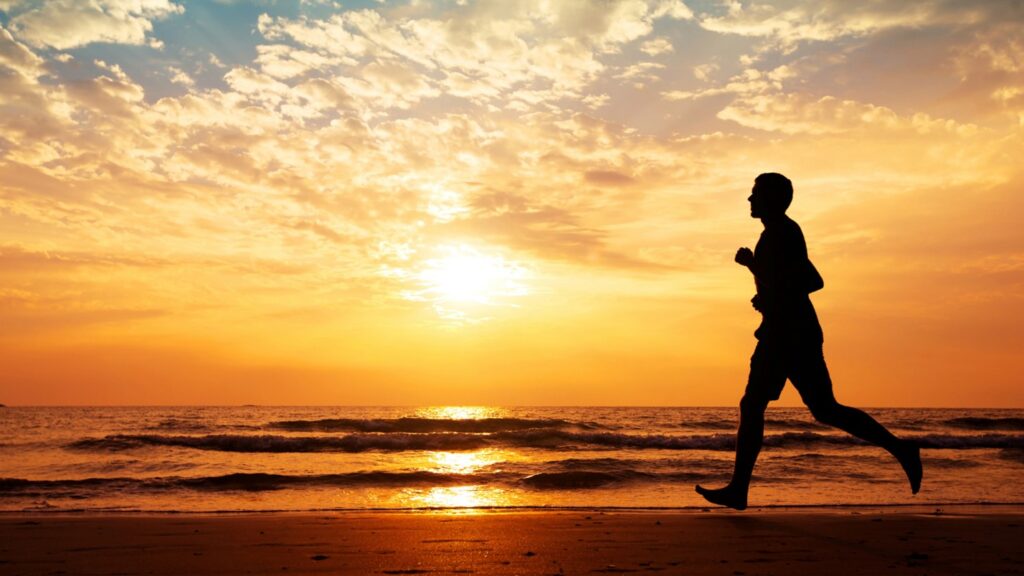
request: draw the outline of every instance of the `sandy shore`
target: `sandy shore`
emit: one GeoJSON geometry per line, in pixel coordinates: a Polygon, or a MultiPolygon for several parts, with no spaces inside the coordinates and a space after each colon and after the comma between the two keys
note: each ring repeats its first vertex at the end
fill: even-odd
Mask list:
{"type": "Polygon", "coordinates": [[[220,515],[116,515],[100,516],[0,515],[0,574],[313,574],[585,574],[654,572],[693,575],[984,574],[1001,575],[1024,574],[1024,510],[932,512],[862,510],[810,511],[613,512],[587,511],[462,514],[424,513],[331,513],[220,515]]]}

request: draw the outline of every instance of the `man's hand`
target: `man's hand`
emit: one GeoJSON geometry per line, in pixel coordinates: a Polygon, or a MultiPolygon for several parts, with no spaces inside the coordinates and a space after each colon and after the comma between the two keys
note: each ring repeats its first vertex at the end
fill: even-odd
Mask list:
{"type": "Polygon", "coordinates": [[[751,301],[753,308],[759,312],[763,312],[761,305],[761,299],[759,295],[754,295],[751,301]]]}
{"type": "Polygon", "coordinates": [[[735,261],[741,265],[749,268],[753,265],[754,261],[754,255],[752,251],[747,247],[743,247],[738,250],[735,257],[735,261]]]}

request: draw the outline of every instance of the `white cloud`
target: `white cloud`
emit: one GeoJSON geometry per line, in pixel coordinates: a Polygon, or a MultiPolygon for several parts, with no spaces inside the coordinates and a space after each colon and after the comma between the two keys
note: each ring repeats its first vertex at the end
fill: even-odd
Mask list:
{"type": "Polygon", "coordinates": [[[672,44],[668,39],[659,37],[646,41],[640,45],[640,50],[650,56],[656,56],[673,52],[674,48],[672,44]]]}
{"type": "Polygon", "coordinates": [[[667,67],[663,64],[654,62],[640,62],[629,66],[614,76],[618,79],[632,82],[634,86],[639,89],[649,82],[656,82],[659,78],[659,71],[667,67]]]}
{"type": "Polygon", "coordinates": [[[24,1],[15,3],[7,9],[12,15],[9,25],[16,35],[32,46],[66,49],[84,45],[94,42],[105,42],[140,45],[147,43],[147,34],[152,31],[152,21],[184,12],[184,7],[167,0],[48,0],[44,2],[24,1]]]}
{"type": "MultiPolygon", "coordinates": [[[[683,90],[662,91],[662,97],[669,101],[687,101],[725,94],[748,94],[761,93],[771,90],[777,90],[781,88],[781,79],[785,77],[772,71],[766,73],[756,69],[748,68],[721,85],[687,91],[683,90]]],[[[713,68],[694,69],[694,74],[700,78],[700,74],[712,72],[713,68]]]]}
{"type": "Polygon", "coordinates": [[[0,64],[9,68],[28,78],[36,78],[43,73],[44,60],[22,44],[14,39],[8,30],[0,28],[0,64]]]}
{"type": "Polygon", "coordinates": [[[693,71],[694,77],[702,81],[708,81],[713,74],[718,71],[719,67],[716,63],[708,63],[694,66],[693,71]]]}
{"type": "Polygon", "coordinates": [[[331,59],[317,52],[298,49],[284,45],[273,44],[257,46],[258,55],[256,61],[262,70],[269,75],[279,79],[286,79],[303,75],[311,71],[319,71],[332,64],[331,59]]]}
{"type": "MultiPolygon", "coordinates": [[[[260,62],[265,72],[281,79],[304,74],[316,67],[323,73],[329,70],[353,97],[364,99],[368,106],[405,108],[419,99],[444,94],[464,98],[481,105],[502,106],[507,102],[515,109],[556,107],[560,100],[581,98],[582,88],[594,81],[606,68],[605,58],[619,54],[624,45],[650,35],[658,18],[692,18],[686,6],[679,1],[619,0],[598,3],[582,0],[554,2],[527,0],[520,2],[483,2],[437,14],[402,17],[403,11],[352,10],[323,19],[260,16],[257,28],[266,39],[274,41],[290,40],[302,46],[301,50],[260,46],[260,62]],[[410,73],[420,78],[414,87],[410,78],[399,78],[410,73]],[[374,90],[383,90],[376,98],[374,90]]],[[[665,54],[673,48],[665,38],[643,44],[644,51],[665,54]]]]}
{"type": "Polygon", "coordinates": [[[932,117],[921,112],[910,116],[901,116],[890,108],[857,101],[840,99],[829,96],[817,98],[795,93],[774,93],[744,96],[735,100],[718,113],[719,118],[733,121],[751,128],[788,134],[818,134],[843,133],[860,130],[879,130],[883,131],[902,130],[922,134],[945,132],[968,136],[978,131],[976,126],[932,117]]]}
{"type": "Polygon", "coordinates": [[[188,87],[194,86],[195,82],[188,74],[178,67],[170,66],[168,70],[171,82],[177,84],[188,87]]]}
{"type": "Polygon", "coordinates": [[[768,42],[766,47],[791,51],[802,41],[828,41],[840,38],[862,36],[890,29],[923,27],[940,25],[951,26],[963,26],[981,21],[1000,11],[999,3],[967,3],[950,0],[924,0],[913,2],[870,1],[853,3],[842,0],[808,0],[800,2],[744,3],[736,1],[728,3],[726,14],[703,14],[698,17],[701,26],[710,31],[762,38],[768,42]]]}

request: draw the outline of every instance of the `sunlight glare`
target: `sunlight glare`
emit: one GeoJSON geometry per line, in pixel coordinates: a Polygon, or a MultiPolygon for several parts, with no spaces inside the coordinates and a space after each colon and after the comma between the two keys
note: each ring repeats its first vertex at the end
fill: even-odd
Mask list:
{"type": "Polygon", "coordinates": [[[486,406],[432,406],[418,409],[415,414],[416,417],[437,419],[458,420],[478,419],[500,417],[504,411],[499,408],[486,406]]]}
{"type": "Polygon", "coordinates": [[[527,295],[528,291],[524,283],[527,273],[523,266],[497,255],[488,255],[472,247],[462,244],[454,246],[445,246],[441,248],[443,257],[425,260],[425,267],[419,275],[419,280],[425,287],[432,300],[460,304],[496,304],[499,298],[527,295]]]}
{"type": "Polygon", "coordinates": [[[487,466],[505,461],[505,453],[498,450],[481,450],[470,452],[432,452],[428,454],[431,465],[425,467],[439,473],[462,474],[469,474],[487,466]]]}
{"type": "Polygon", "coordinates": [[[435,487],[425,491],[407,492],[405,496],[408,503],[417,507],[422,507],[452,509],[463,509],[462,512],[472,512],[472,508],[491,507],[507,504],[507,497],[502,489],[475,485],[443,487],[435,487]]]}

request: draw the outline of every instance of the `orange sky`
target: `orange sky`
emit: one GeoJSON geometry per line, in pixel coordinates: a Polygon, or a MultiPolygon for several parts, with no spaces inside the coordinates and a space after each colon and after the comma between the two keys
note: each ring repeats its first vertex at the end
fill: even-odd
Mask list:
{"type": "MultiPolygon", "coordinates": [[[[1024,253],[1022,144],[1024,140],[1024,12],[1016,2],[741,2],[663,0],[379,3],[283,2],[185,3],[166,0],[0,1],[0,402],[11,404],[495,404],[733,405],[741,395],[758,315],[749,307],[753,281],[731,260],[738,246],[753,246],[762,227],[748,216],[747,197],[754,175],[774,170],[792,177],[797,192],[789,214],[801,224],[827,288],[813,296],[825,331],[825,349],[840,400],[863,406],[1024,406],[1024,253]]],[[[781,403],[800,402],[790,389],[781,403]]]]}

